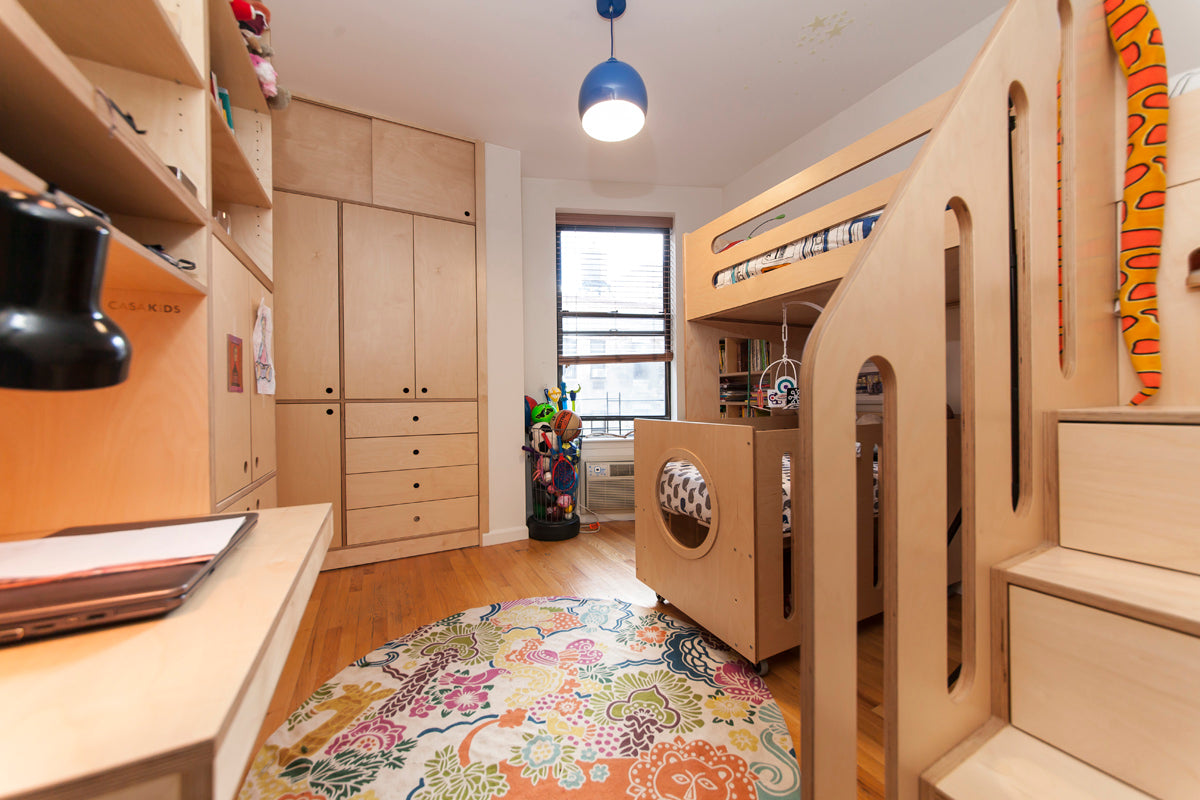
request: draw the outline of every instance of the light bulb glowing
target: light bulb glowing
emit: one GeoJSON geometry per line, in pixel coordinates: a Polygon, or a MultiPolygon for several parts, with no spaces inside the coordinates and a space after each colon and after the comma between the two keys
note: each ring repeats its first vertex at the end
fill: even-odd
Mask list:
{"type": "Polygon", "coordinates": [[[582,117],[582,125],[586,133],[593,138],[605,142],[617,142],[631,138],[641,130],[645,122],[645,114],[639,106],[626,100],[608,100],[597,103],[589,108],[582,117]]]}

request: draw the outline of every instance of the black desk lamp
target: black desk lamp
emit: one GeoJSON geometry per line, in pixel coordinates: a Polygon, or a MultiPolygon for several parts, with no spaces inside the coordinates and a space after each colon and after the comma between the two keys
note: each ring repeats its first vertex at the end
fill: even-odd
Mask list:
{"type": "Polygon", "coordinates": [[[72,390],[108,387],[121,382],[128,376],[132,345],[114,321],[99,310],[98,305],[110,233],[104,222],[76,208],[59,203],[50,195],[33,195],[22,192],[0,191],[0,387],[39,390],[72,390]]]}

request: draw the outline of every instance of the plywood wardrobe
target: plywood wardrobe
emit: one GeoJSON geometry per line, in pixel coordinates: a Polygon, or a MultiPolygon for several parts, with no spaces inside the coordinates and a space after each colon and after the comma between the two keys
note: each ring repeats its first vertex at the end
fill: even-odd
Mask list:
{"type": "Polygon", "coordinates": [[[277,424],[280,504],[333,502],[337,527],[326,569],[479,544],[480,520],[486,518],[486,479],[481,468],[481,442],[486,441],[483,360],[484,269],[477,245],[481,231],[476,211],[482,153],[478,143],[315,102],[297,99],[275,125],[275,290],[278,390],[277,424]]]}

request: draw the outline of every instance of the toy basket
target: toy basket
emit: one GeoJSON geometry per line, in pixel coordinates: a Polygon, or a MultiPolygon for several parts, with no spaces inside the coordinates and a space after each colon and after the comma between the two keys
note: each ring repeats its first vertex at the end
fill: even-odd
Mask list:
{"type": "Polygon", "coordinates": [[[527,520],[530,538],[542,541],[554,541],[570,539],[579,533],[579,519],[576,504],[578,456],[546,455],[526,453],[527,477],[531,513],[527,520]]]}

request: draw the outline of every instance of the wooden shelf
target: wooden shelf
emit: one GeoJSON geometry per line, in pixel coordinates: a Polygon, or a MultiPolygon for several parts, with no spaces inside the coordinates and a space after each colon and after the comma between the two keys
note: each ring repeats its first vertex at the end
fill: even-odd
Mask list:
{"type": "Polygon", "coordinates": [[[83,2],[79,0],[21,0],[27,12],[56,43],[61,50],[70,55],[173,81],[195,88],[206,88],[207,81],[196,65],[167,14],[156,0],[110,0],[83,2]]]}
{"type": "Polygon", "coordinates": [[[216,73],[219,85],[229,91],[232,105],[267,114],[269,110],[260,87],[236,20],[228,4],[223,1],[210,3],[209,12],[210,59],[212,71],[216,73]]]}
{"type": "Polygon", "coordinates": [[[237,241],[214,220],[210,226],[213,234],[269,292],[274,292],[273,281],[267,277],[261,268],[237,241]]]}
{"type": "Polygon", "coordinates": [[[261,182],[231,128],[226,122],[224,112],[214,98],[210,115],[213,192],[214,202],[236,203],[264,208],[271,207],[270,194],[261,182]]]}
{"type": "MultiPolygon", "coordinates": [[[[205,295],[207,291],[195,277],[174,267],[150,251],[127,234],[110,225],[112,235],[105,270],[104,288],[205,295]]],[[[0,190],[15,190],[40,193],[46,190],[46,183],[0,153],[0,190]]]]}
{"type": "Polygon", "coordinates": [[[17,0],[0,0],[0,75],[6,76],[0,98],[0,118],[22,122],[0,126],[0,151],[74,195],[110,213],[203,224],[208,220],[202,204],[170,173],[155,153],[108,104],[105,98],[30,17],[17,0]]]}

